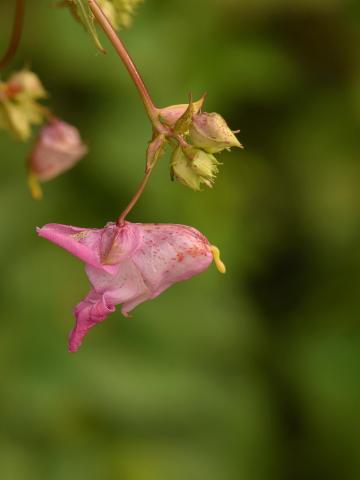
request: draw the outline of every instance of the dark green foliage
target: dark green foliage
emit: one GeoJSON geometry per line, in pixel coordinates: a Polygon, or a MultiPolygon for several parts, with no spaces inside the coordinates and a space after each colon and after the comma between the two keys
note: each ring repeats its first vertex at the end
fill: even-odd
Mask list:
{"type": "MultiPolygon", "coordinates": [[[[234,129],[240,128],[245,150],[222,154],[222,172],[213,190],[198,194],[168,181],[168,158],[161,159],[145,194],[130,216],[130,221],[187,223],[199,229],[220,249],[229,272],[223,277],[213,268],[200,277],[176,286],[152,302],[141,305],[129,321],[116,313],[92,331],[78,355],[66,353],[66,338],[73,321],[71,310],[89,288],[80,261],[35,236],[34,226],[52,222],[99,227],[119,215],[143,174],[146,143],[151,134],[141,103],[121,64],[104,39],[108,56],[98,55],[68,12],[49,8],[50,1],[31,2],[24,40],[14,66],[20,69],[27,59],[43,81],[58,115],[79,127],[92,152],[72,171],[45,186],[44,202],[32,202],[25,187],[25,146],[14,143],[5,133],[0,135],[1,186],[0,191],[1,216],[0,431],[0,476],[5,480],[354,480],[360,478],[359,440],[360,436],[360,202],[359,123],[360,117],[359,10],[358,1],[218,0],[149,0],[139,11],[133,29],[122,34],[159,106],[186,102],[190,90],[196,99],[207,90],[206,111],[220,111],[234,129]]],[[[0,6],[0,46],[4,43],[12,5],[0,6]]]]}

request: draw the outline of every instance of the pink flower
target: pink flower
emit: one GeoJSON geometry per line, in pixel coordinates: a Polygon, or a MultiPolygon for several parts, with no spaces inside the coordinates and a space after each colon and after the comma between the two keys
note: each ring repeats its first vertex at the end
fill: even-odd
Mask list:
{"type": "Polygon", "coordinates": [[[28,161],[29,177],[29,183],[34,197],[37,198],[41,197],[41,190],[37,184],[38,181],[43,182],[50,180],[74,166],[87,152],[88,148],[82,141],[78,130],[74,127],[64,122],[57,119],[53,119],[41,129],[28,161]]]}
{"type": "Polygon", "coordinates": [[[74,352],[79,348],[86,333],[97,323],[106,319],[109,314],[115,311],[115,305],[122,304],[121,312],[125,316],[139,304],[156,297],[174,283],[185,280],[206,270],[214,258],[219,269],[223,274],[226,270],[219,257],[219,251],[197,230],[188,226],[172,224],[144,224],[126,222],[120,226],[110,222],[103,229],[89,229],[56,224],[49,224],[37,230],[38,234],[65,249],[85,262],[86,269],[92,288],[89,293],[75,308],[76,324],[69,337],[69,351],[74,352]]]}

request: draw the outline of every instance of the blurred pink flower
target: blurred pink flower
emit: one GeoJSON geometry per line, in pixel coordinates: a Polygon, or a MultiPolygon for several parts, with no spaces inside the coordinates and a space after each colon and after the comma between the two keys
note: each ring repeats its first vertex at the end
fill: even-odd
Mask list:
{"type": "Polygon", "coordinates": [[[97,323],[106,319],[109,314],[115,311],[115,305],[122,304],[121,312],[125,316],[138,305],[145,301],[156,297],[174,283],[185,280],[206,270],[214,258],[219,270],[224,274],[225,268],[219,258],[219,252],[217,248],[210,245],[209,241],[197,230],[188,226],[172,224],[144,224],[126,222],[120,226],[110,222],[103,229],[89,229],[56,224],[49,224],[36,230],[38,234],[65,249],[85,262],[86,269],[92,288],[89,293],[75,308],[76,324],[69,337],[69,351],[74,352],[79,348],[86,333],[97,323]]]}
{"type": "Polygon", "coordinates": [[[72,168],[87,152],[88,148],[82,141],[79,132],[75,127],[57,119],[53,119],[47,124],[41,128],[38,137],[29,157],[28,163],[29,175],[29,182],[32,193],[35,198],[41,197],[41,190],[38,185],[38,182],[45,182],[72,168]]]}

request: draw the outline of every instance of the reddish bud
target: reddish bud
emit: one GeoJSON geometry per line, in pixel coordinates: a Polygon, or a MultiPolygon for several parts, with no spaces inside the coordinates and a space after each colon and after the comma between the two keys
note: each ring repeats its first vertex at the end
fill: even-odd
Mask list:
{"type": "Polygon", "coordinates": [[[29,70],[24,69],[12,75],[8,80],[7,85],[9,96],[13,96],[20,95],[28,97],[30,99],[38,99],[47,97],[47,93],[42,84],[38,76],[34,73],[29,70]]]}
{"type": "MultiPolygon", "coordinates": [[[[54,119],[43,127],[40,131],[37,139],[29,158],[28,165],[32,183],[34,182],[34,177],[41,182],[45,182],[68,170],[76,164],[87,152],[88,148],[82,141],[78,130],[74,127],[57,119],[54,119]]],[[[32,193],[35,193],[32,187],[32,193]]],[[[39,195],[34,196],[39,198],[39,195]]]]}

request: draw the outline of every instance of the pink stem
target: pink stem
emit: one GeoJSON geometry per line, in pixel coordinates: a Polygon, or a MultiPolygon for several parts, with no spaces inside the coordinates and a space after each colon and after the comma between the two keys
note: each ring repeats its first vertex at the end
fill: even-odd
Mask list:
{"type": "Polygon", "coordinates": [[[126,208],[121,214],[118,219],[117,221],[117,225],[122,225],[124,222],[126,217],[137,203],[145,189],[146,186],[149,180],[152,171],[151,167],[145,174],[145,175],[136,192],[126,208]]]}
{"type": "Polygon", "coordinates": [[[122,41],[118,36],[112,25],[96,1],[97,0],[88,0],[89,7],[108,38],[112,44],[121,59],[132,79],[142,99],[149,117],[154,126],[159,123],[158,116],[158,111],[153,102],[143,80],[132,59],[122,41]]]}
{"type": "MultiPolygon", "coordinates": [[[[130,55],[129,54],[122,41],[117,34],[111,23],[98,4],[96,0],[88,0],[89,7],[108,38],[112,44],[126,68],[132,79],[141,97],[146,109],[148,115],[152,123],[153,127],[161,132],[164,128],[158,117],[158,109],[154,104],[146,86],[130,55]]],[[[144,191],[152,172],[152,167],[146,171],[146,172],[144,177],[137,190],[128,205],[118,218],[117,222],[118,226],[123,224],[127,216],[136,204],[144,191]]]]}

